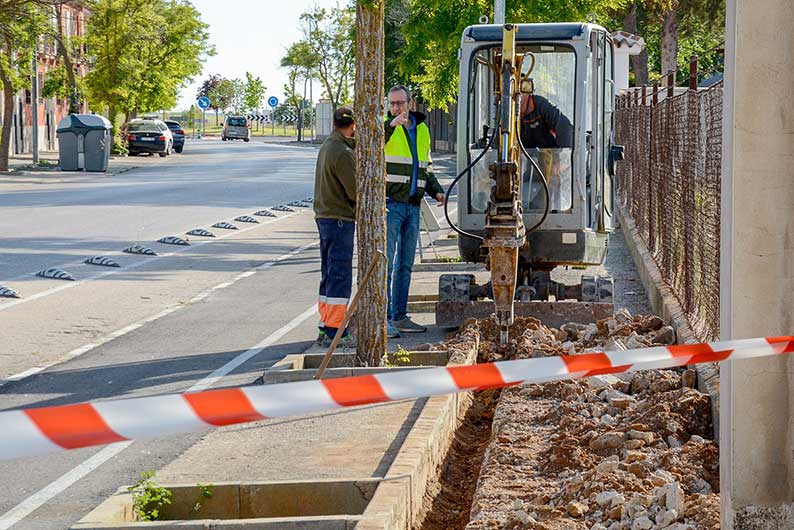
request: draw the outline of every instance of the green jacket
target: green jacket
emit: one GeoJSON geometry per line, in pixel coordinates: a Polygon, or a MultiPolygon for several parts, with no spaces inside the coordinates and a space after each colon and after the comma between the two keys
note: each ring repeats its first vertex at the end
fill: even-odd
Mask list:
{"type": "Polygon", "coordinates": [[[354,222],[356,217],[356,179],[355,140],[344,136],[337,131],[333,131],[329,137],[323,142],[317,158],[313,206],[316,218],[328,218],[354,222]]]}
{"type": "MultiPolygon", "coordinates": [[[[413,172],[413,159],[408,139],[408,133],[405,126],[391,127],[390,123],[394,117],[389,113],[385,119],[385,147],[387,178],[386,191],[387,197],[401,202],[409,202],[411,179],[413,172]]],[[[439,193],[445,192],[431,171],[431,159],[430,154],[432,147],[429,129],[426,123],[426,116],[418,112],[410,112],[416,123],[417,157],[419,163],[417,189],[414,203],[418,204],[425,192],[434,197],[439,193]]]]}

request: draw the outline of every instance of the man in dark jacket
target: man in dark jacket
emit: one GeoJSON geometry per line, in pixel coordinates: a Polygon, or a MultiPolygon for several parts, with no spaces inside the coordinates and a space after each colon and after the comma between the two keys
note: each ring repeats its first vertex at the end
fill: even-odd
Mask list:
{"type": "Polygon", "coordinates": [[[534,94],[522,96],[521,107],[521,121],[520,130],[521,140],[525,148],[573,148],[573,127],[569,119],[554,105],[545,98],[534,94]]]}
{"type": "Polygon", "coordinates": [[[411,333],[424,332],[427,328],[411,321],[407,314],[407,304],[412,270],[419,233],[420,209],[421,201],[425,193],[435,198],[443,205],[445,197],[444,191],[430,169],[431,140],[425,114],[408,110],[411,100],[410,92],[405,86],[397,85],[388,90],[389,111],[385,119],[385,149],[387,172],[386,202],[387,210],[387,249],[388,337],[398,337],[400,332],[411,333]]]}
{"type": "MultiPolygon", "coordinates": [[[[560,173],[561,165],[559,148],[573,148],[573,126],[568,117],[558,108],[543,96],[530,94],[522,96],[521,103],[520,139],[525,149],[539,148],[536,159],[542,170],[549,188],[549,208],[554,211],[562,206],[560,173]]],[[[540,182],[531,178],[534,168],[528,163],[523,178],[525,183],[524,198],[527,207],[531,209],[541,209],[545,206],[540,204],[540,182]],[[530,181],[533,189],[529,189],[530,181]]]]}
{"type": "MultiPolygon", "coordinates": [[[[356,210],[356,173],[355,150],[355,124],[352,108],[340,107],[334,113],[333,119],[334,129],[330,136],[323,142],[317,158],[314,198],[314,211],[320,238],[321,266],[321,277],[318,306],[322,328],[318,340],[322,345],[328,344],[335,336],[344,318],[352,286],[352,265],[356,210]]],[[[338,346],[350,348],[355,346],[355,338],[345,331],[338,346]]]]}

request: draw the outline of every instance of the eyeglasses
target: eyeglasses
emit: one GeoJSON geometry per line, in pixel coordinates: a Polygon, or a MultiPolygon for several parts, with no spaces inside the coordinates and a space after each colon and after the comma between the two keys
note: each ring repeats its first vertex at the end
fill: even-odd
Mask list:
{"type": "Polygon", "coordinates": [[[389,101],[389,105],[392,106],[402,106],[406,104],[408,102],[405,100],[402,100],[398,101],[389,101]]]}

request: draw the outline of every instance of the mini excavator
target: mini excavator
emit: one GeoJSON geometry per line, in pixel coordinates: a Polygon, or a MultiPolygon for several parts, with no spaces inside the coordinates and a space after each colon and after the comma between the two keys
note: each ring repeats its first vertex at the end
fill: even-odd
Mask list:
{"type": "Polygon", "coordinates": [[[446,217],[459,235],[459,249],[463,261],[484,263],[491,280],[479,286],[473,274],[445,274],[440,277],[436,321],[440,326],[455,327],[468,317],[486,318],[493,314],[500,331],[501,344],[507,345],[514,315],[535,316],[551,327],[568,322],[591,322],[612,315],[613,278],[583,275],[579,284],[552,280],[551,271],[560,266],[577,269],[604,263],[610,233],[613,227],[615,162],[623,158],[623,147],[614,144],[614,117],[613,46],[610,34],[599,25],[580,23],[473,25],[464,30],[460,51],[460,80],[457,113],[458,175],[446,194],[459,182],[457,223],[446,217]],[[538,127],[543,127],[548,141],[536,142],[538,127]]]}

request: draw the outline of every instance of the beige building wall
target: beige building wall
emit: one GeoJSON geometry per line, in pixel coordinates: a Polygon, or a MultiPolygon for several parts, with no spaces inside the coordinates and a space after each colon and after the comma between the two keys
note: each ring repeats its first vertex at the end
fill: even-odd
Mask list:
{"type": "MultiPolygon", "coordinates": [[[[727,0],[722,207],[721,287],[721,331],[724,339],[794,334],[794,0],[727,0]]],[[[721,369],[720,437],[721,455],[721,497],[723,508],[723,529],[746,528],[746,513],[738,512],[749,505],[778,507],[794,502],[794,358],[788,357],[724,363],[721,369]]],[[[767,515],[770,528],[792,528],[792,522],[767,515]]]]}

